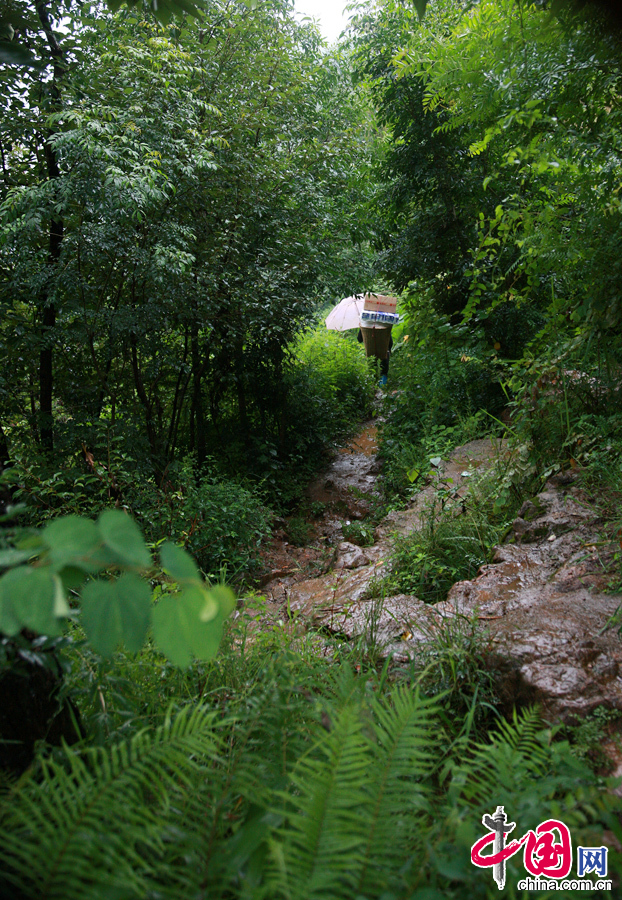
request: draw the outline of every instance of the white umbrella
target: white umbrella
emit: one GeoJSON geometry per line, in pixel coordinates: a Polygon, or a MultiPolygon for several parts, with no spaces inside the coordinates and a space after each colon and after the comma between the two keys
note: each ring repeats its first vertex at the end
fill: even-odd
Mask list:
{"type": "Polygon", "coordinates": [[[328,330],[345,331],[359,327],[360,316],[363,310],[364,300],[364,294],[347,297],[340,301],[327,317],[325,321],[326,326],[328,330]]]}

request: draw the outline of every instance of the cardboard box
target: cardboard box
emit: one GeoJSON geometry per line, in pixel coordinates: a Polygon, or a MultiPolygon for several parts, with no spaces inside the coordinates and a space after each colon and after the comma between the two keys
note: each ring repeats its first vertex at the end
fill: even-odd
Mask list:
{"type": "Polygon", "coordinates": [[[389,313],[394,315],[396,312],[397,298],[392,296],[371,294],[366,294],[364,297],[364,311],[389,313]]]}

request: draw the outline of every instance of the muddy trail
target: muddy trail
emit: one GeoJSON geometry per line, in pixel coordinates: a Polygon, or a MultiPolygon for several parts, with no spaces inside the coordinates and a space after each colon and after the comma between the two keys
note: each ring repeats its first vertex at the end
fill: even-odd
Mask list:
{"type": "MultiPolygon", "coordinates": [[[[622,600],[622,594],[607,593],[607,548],[603,548],[602,522],[573,476],[566,475],[548,480],[543,491],[523,505],[504,543],[496,549],[492,563],[483,566],[474,580],[455,583],[444,601],[428,605],[412,595],[378,596],[372,582],[386,574],[395,536],[420,528],[439,486],[450,484],[457,505],[473,478],[509,452],[503,441],[480,439],[457,448],[437,466],[436,474],[403,510],[391,512],[373,528],[373,544],[362,547],[345,537],[361,533],[378,503],[380,466],[377,456],[377,430],[374,422],[366,422],[359,435],[338,453],[329,468],[310,485],[307,492],[308,521],[284,522],[264,555],[268,571],[263,583],[269,614],[302,628],[331,632],[345,640],[371,640],[382,657],[392,656],[394,664],[407,664],[431,635],[445,624],[465,616],[481,625],[481,641],[496,679],[496,690],[509,710],[515,703],[538,702],[550,721],[578,721],[600,705],[622,711],[622,640],[616,629],[606,627],[622,600]],[[296,538],[307,537],[298,547],[291,541],[292,529],[296,538]]],[[[610,755],[620,755],[612,743],[610,755]]]]}
{"type": "Polygon", "coordinates": [[[272,539],[263,552],[263,564],[266,572],[260,583],[269,603],[276,611],[287,601],[288,591],[298,582],[317,576],[323,576],[333,568],[339,552],[347,546],[354,547],[344,539],[350,529],[363,528],[373,506],[379,502],[380,496],[376,483],[382,466],[377,458],[378,443],[377,438],[378,426],[376,420],[369,420],[363,424],[359,433],[337,452],[329,467],[308,485],[300,513],[278,521],[272,539]]]}

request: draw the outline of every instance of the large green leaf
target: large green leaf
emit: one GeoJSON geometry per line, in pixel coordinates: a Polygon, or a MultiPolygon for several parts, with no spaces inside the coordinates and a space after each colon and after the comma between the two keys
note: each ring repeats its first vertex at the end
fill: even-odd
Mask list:
{"type": "Polygon", "coordinates": [[[223,623],[228,613],[225,606],[221,606],[221,600],[218,593],[198,586],[191,586],[179,594],[163,596],[153,611],[153,632],[156,643],[171,661],[182,667],[188,667],[193,655],[200,659],[207,660],[215,657],[222,635],[223,623]]]}
{"type": "Polygon", "coordinates": [[[21,629],[21,625],[13,609],[10,579],[5,586],[3,577],[0,581],[0,632],[10,637],[16,635],[21,629]]]}
{"type": "Polygon", "coordinates": [[[200,580],[200,574],[197,566],[190,554],[180,547],[167,540],[160,548],[160,561],[162,566],[173,579],[177,582],[200,580]]]}
{"type": "Polygon", "coordinates": [[[125,574],[115,581],[96,581],[87,585],[82,596],[82,621],[87,637],[94,648],[104,656],[110,656],[121,643],[131,652],[138,652],[143,645],[149,625],[151,601],[151,593],[147,584],[135,574],[125,574]]]}
{"type": "Polygon", "coordinates": [[[8,65],[21,66],[36,67],[38,62],[33,53],[27,48],[20,44],[13,41],[5,40],[0,40],[0,64],[8,65]]]}
{"type": "Polygon", "coordinates": [[[43,539],[48,547],[50,560],[55,569],[59,570],[68,565],[87,571],[92,571],[98,567],[97,554],[103,543],[102,538],[94,522],[88,519],[74,515],[70,515],[52,521],[45,528],[42,534],[43,539]]]}
{"type": "Polygon", "coordinates": [[[57,587],[52,570],[48,568],[19,567],[8,572],[0,579],[0,630],[10,636],[25,627],[39,634],[53,635],[60,634],[62,630],[56,611],[57,605],[60,613],[64,615],[65,607],[57,604],[57,587]]]}
{"type": "Polygon", "coordinates": [[[216,585],[210,589],[210,594],[218,603],[220,610],[226,618],[234,609],[236,604],[236,598],[234,592],[228,587],[224,585],[216,585]]]}
{"type": "Polygon", "coordinates": [[[143,569],[151,566],[151,558],[139,528],[129,516],[119,510],[107,510],[100,515],[98,522],[99,533],[109,549],[113,552],[119,564],[133,566],[143,569]]]}

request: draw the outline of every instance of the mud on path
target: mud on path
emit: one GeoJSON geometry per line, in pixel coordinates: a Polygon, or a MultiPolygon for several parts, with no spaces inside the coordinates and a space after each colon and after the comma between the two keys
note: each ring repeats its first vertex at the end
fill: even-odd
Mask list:
{"type": "Polygon", "coordinates": [[[364,520],[378,494],[376,482],[380,471],[380,464],[376,457],[378,446],[376,420],[369,420],[363,424],[360,432],[337,452],[329,467],[308,485],[301,508],[305,515],[293,515],[279,522],[268,545],[261,551],[265,573],[260,582],[272,612],[277,612],[286,601],[289,588],[300,581],[325,574],[330,570],[337,556],[339,545],[344,543],[343,528],[364,520]]]}
{"type": "Polygon", "coordinates": [[[265,596],[267,621],[297,622],[298,626],[326,629],[352,639],[366,634],[371,614],[376,618],[374,639],[400,659],[403,648],[395,646],[394,635],[410,633],[409,621],[413,608],[422,604],[416,598],[400,597],[387,601],[379,618],[366,599],[372,581],[386,573],[395,533],[405,534],[420,526],[422,516],[441,483],[451,484],[457,498],[467,490],[470,478],[490,466],[502,450],[502,442],[482,438],[454,450],[405,509],[389,513],[374,530],[372,546],[361,547],[344,539],[351,527],[362,524],[379,498],[378,479],[382,467],[378,458],[377,421],[371,420],[363,424],[360,433],[337,452],[329,467],[309,484],[303,506],[307,512],[305,520],[296,515],[282,521],[262,554],[265,570],[260,589],[265,596]],[[294,525],[299,539],[292,540],[294,525]]]}
{"type": "Polygon", "coordinates": [[[600,705],[622,712],[622,639],[615,629],[607,629],[607,623],[622,601],[622,594],[607,593],[606,556],[612,550],[603,546],[601,520],[576,481],[567,477],[549,479],[543,491],[523,505],[504,544],[497,548],[492,563],[483,566],[475,579],[455,584],[444,601],[427,605],[411,594],[379,598],[369,586],[386,572],[395,534],[417,530],[439,486],[450,484],[458,499],[467,489],[474,474],[484,471],[505,449],[502,443],[484,438],[455,449],[437,468],[436,477],[417,494],[406,509],[390,513],[376,528],[373,546],[362,548],[343,540],[344,525],[363,521],[377,492],[376,425],[368,421],[359,435],[337,454],[330,467],[307,488],[308,509],[316,512],[307,544],[295,548],[284,530],[277,532],[264,557],[270,568],[264,584],[269,614],[302,627],[332,632],[345,639],[373,640],[384,656],[391,655],[396,664],[407,663],[443,623],[465,617],[479,621],[489,664],[496,674],[498,692],[510,708],[516,702],[539,702],[549,720],[578,720],[600,705]]]}

